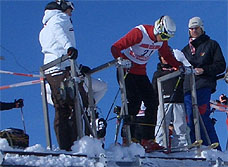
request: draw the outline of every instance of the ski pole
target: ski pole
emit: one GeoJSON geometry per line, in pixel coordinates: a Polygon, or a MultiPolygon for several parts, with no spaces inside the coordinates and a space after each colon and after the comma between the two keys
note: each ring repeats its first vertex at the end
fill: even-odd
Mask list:
{"type": "MultiPolygon", "coordinates": [[[[119,88],[116,94],[113,102],[111,106],[109,111],[105,120],[107,121],[113,107],[113,105],[114,105],[118,95],[120,91],[120,88],[119,88]]],[[[125,75],[124,74],[124,79],[125,79],[128,73],[127,71],[125,75]]]]}
{"type": "Polygon", "coordinates": [[[20,112],[21,110],[21,116],[23,124],[24,129],[24,133],[26,133],[25,124],[23,112],[22,107],[21,108],[20,112]]]}
{"type": "Polygon", "coordinates": [[[107,121],[108,118],[114,105],[118,95],[120,91],[120,90],[119,88],[116,94],[113,102],[107,115],[105,120],[107,121]]]}

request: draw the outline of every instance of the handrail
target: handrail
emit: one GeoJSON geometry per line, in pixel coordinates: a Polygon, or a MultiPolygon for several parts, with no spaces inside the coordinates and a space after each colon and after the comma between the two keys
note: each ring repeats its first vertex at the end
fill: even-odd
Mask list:
{"type": "MultiPolygon", "coordinates": [[[[51,150],[52,148],[51,138],[50,127],[49,116],[48,109],[46,93],[45,80],[45,70],[46,70],[50,68],[67,60],[71,60],[70,67],[71,65],[71,70],[75,71],[72,74],[74,78],[77,74],[77,70],[75,66],[75,62],[71,57],[67,55],[63,55],[63,56],[52,61],[40,67],[40,74],[44,79],[41,83],[42,100],[43,104],[43,110],[45,126],[46,141],[47,145],[51,150]]],[[[89,97],[89,112],[90,110],[92,116],[91,119],[93,136],[97,138],[96,130],[94,106],[94,102],[93,98],[92,87],[91,75],[114,65],[117,63],[117,60],[113,60],[106,63],[92,69],[84,75],[88,78],[89,82],[89,88],[88,93],[89,97]]],[[[76,119],[77,127],[81,129],[80,130],[78,129],[80,133],[79,136],[79,140],[82,136],[82,127],[80,122],[78,122],[82,119],[77,117],[81,117],[81,114],[75,113],[76,115],[76,119]]],[[[79,109],[76,111],[81,111],[81,107],[77,104],[79,104],[79,98],[77,94],[75,97],[75,107],[79,109]]],[[[76,93],[78,89],[76,85],[76,93]]]]}

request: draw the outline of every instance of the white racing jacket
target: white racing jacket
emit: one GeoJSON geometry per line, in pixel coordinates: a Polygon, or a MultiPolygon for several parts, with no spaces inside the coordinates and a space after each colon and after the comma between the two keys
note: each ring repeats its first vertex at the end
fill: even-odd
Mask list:
{"type": "MultiPolygon", "coordinates": [[[[46,64],[66,54],[69,47],[73,47],[76,48],[75,37],[73,26],[70,18],[71,17],[59,10],[45,10],[45,13],[42,22],[44,26],[39,35],[39,40],[42,48],[42,52],[44,55],[44,64],[46,64]]],[[[65,69],[65,67],[70,65],[70,61],[65,61],[65,62],[58,65],[52,68],[47,70],[47,71],[65,69]]]]}

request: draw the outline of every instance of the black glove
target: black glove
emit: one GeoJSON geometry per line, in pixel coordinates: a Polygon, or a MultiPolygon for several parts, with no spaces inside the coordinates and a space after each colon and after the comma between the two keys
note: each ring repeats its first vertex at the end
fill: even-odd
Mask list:
{"type": "Polygon", "coordinates": [[[24,106],[23,99],[17,99],[19,100],[15,100],[14,104],[15,102],[15,108],[22,108],[24,106]]]}
{"type": "Polygon", "coordinates": [[[85,76],[85,73],[87,73],[92,69],[90,67],[82,65],[83,64],[80,64],[79,69],[82,75],[85,76]]]}
{"type": "Polygon", "coordinates": [[[69,47],[71,48],[68,48],[67,53],[71,60],[72,59],[77,59],[78,55],[78,50],[73,47],[69,47]]]}

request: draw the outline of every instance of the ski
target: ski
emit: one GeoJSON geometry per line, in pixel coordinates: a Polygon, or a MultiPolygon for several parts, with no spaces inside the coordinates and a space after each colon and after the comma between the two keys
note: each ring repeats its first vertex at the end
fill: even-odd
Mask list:
{"type": "Polygon", "coordinates": [[[210,107],[220,111],[228,113],[228,105],[223,104],[216,102],[218,101],[212,101],[211,99],[210,103],[210,107]]]}
{"type": "Polygon", "coordinates": [[[159,150],[154,150],[150,152],[163,152],[169,154],[167,153],[180,152],[185,151],[189,151],[193,148],[195,148],[201,146],[201,145],[203,142],[202,140],[199,140],[195,141],[195,142],[191,144],[186,146],[174,147],[170,148],[166,148],[159,150]]]}
{"type": "Polygon", "coordinates": [[[87,157],[87,155],[83,154],[66,153],[56,152],[35,152],[19,151],[10,151],[0,150],[0,151],[3,155],[10,154],[16,154],[20,156],[43,156],[41,157],[48,156],[59,156],[63,154],[64,155],[66,155],[74,157],[87,157]]]}
{"type": "Polygon", "coordinates": [[[168,153],[181,152],[186,151],[190,151],[194,148],[197,148],[201,146],[203,142],[203,140],[198,140],[193,143],[189,145],[185,146],[177,147],[173,148],[172,147],[168,153]]]}
{"type": "Polygon", "coordinates": [[[219,143],[217,142],[213,143],[212,144],[208,146],[204,146],[200,148],[200,151],[204,151],[208,150],[215,149],[219,146],[219,143]]]}
{"type": "MultiPolygon", "coordinates": [[[[201,147],[200,146],[202,145],[200,145],[196,147],[192,147],[191,149],[185,150],[186,151],[192,151],[199,150],[200,152],[203,151],[214,149],[218,147],[219,143],[215,142],[217,143],[212,143],[211,145],[207,146],[205,146],[201,147]],[[199,147],[200,147],[199,149],[198,147],[199,147]]],[[[183,152],[184,150],[172,150],[171,153],[183,152]]]]}
{"type": "Polygon", "coordinates": [[[202,158],[190,157],[170,157],[156,156],[142,156],[139,158],[143,159],[148,158],[156,158],[160,159],[175,160],[193,160],[206,161],[206,158],[202,158]]]}

